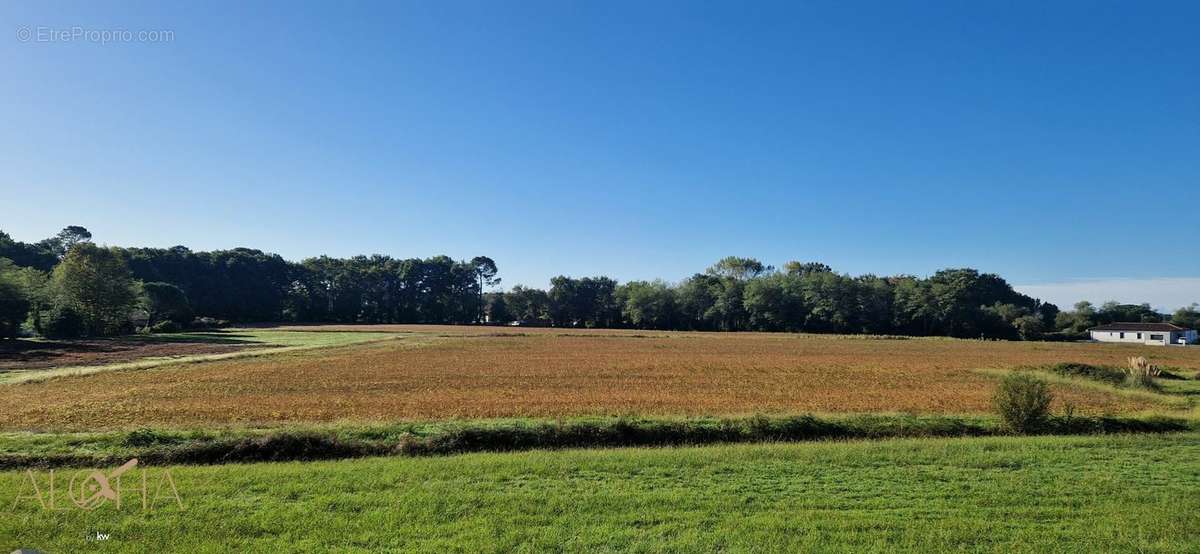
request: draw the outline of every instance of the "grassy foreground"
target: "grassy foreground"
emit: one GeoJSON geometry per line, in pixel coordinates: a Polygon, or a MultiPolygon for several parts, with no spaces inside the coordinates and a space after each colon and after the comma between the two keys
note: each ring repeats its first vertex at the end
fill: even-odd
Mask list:
{"type": "Polygon", "coordinates": [[[0,472],[0,549],[37,548],[46,551],[290,551],[359,550],[479,551],[548,550],[589,551],[859,551],[930,550],[1091,552],[1098,551],[1194,552],[1200,521],[1200,433],[1162,435],[959,439],[912,439],[871,442],[474,454],[442,458],[370,458],[351,461],[179,467],[171,469],[186,509],[162,502],[145,512],[127,502],[119,512],[110,504],[91,512],[75,509],[43,510],[30,501],[11,505],[23,489],[23,472],[0,472]],[[89,541],[97,532],[110,536],[106,541],[89,541]]]}

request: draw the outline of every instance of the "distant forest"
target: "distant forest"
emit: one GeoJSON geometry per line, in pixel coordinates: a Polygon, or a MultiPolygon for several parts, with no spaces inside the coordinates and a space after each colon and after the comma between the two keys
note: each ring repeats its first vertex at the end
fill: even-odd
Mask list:
{"type": "Polygon", "coordinates": [[[485,255],[461,261],[444,256],[401,259],[380,255],[333,258],[323,256],[292,263],[275,254],[244,248],[198,253],[186,248],[129,248],[96,246],[86,228],[71,225],[55,236],[36,243],[22,243],[0,230],[0,336],[34,334],[52,337],[104,336],[135,331],[157,332],[233,322],[394,323],[461,324],[482,323],[681,330],[857,333],[1032,340],[1069,340],[1079,338],[1088,327],[1115,321],[1169,321],[1194,329],[1200,320],[1197,304],[1166,316],[1144,305],[1078,303],[1070,312],[1017,292],[1002,277],[968,268],[944,269],[929,277],[844,275],[821,263],[791,261],[778,269],[751,258],[727,257],[675,285],[662,281],[619,282],[608,277],[554,277],[548,290],[517,286],[507,291],[487,292],[501,284],[496,263],[485,255]]]}

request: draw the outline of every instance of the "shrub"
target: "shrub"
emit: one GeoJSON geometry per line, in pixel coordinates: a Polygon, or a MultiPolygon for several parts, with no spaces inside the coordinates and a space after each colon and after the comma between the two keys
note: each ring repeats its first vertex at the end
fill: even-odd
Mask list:
{"type": "Polygon", "coordinates": [[[182,324],[186,323],[192,319],[192,311],[186,295],[182,289],[174,284],[162,282],[149,282],[142,285],[142,306],[147,313],[148,323],[151,327],[161,321],[171,321],[182,324]]]}
{"type": "Polygon", "coordinates": [[[1027,315],[1016,318],[1012,323],[1022,340],[1039,340],[1044,333],[1045,329],[1041,318],[1033,315],[1027,315]]]}
{"type": "Polygon", "coordinates": [[[1108,383],[1114,385],[1120,385],[1126,380],[1126,373],[1116,368],[1092,365],[1081,363],[1067,362],[1057,364],[1047,367],[1049,371],[1063,376],[1084,378],[1108,383]]]}
{"type": "Polygon", "coordinates": [[[58,305],[51,308],[48,314],[42,320],[41,334],[48,338],[77,338],[83,335],[85,327],[83,319],[79,313],[69,306],[58,305]]]}
{"type": "Polygon", "coordinates": [[[1144,357],[1131,357],[1128,361],[1129,365],[1124,370],[1127,382],[1132,387],[1143,388],[1157,391],[1160,387],[1154,379],[1162,374],[1161,368],[1152,364],[1144,357]]]}
{"type": "Polygon", "coordinates": [[[189,439],[164,435],[153,431],[147,432],[134,431],[127,439],[125,445],[142,447],[136,457],[149,464],[215,464],[237,462],[266,462],[275,461],[336,459],[388,454],[388,450],[364,441],[343,441],[336,435],[314,431],[282,431],[259,436],[218,438],[201,438],[189,439]]]}
{"type": "Polygon", "coordinates": [[[179,437],[173,436],[163,432],[147,428],[142,428],[133,431],[126,435],[122,442],[123,446],[134,447],[143,447],[159,445],[172,444],[181,441],[179,437]]]}
{"type": "Polygon", "coordinates": [[[1036,432],[1045,428],[1049,414],[1049,407],[1053,397],[1047,383],[1030,375],[1019,373],[1013,373],[1002,379],[993,397],[993,405],[1006,427],[1014,432],[1022,434],[1036,432]]]}

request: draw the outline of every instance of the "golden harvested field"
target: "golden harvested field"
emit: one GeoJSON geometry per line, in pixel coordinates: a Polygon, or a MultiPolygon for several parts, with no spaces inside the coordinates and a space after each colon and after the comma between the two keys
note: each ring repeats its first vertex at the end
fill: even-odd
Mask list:
{"type": "MultiPolygon", "coordinates": [[[[763,413],[914,412],[921,413],[975,413],[987,411],[995,377],[973,370],[1071,361],[1119,365],[1126,356],[1144,354],[1165,365],[1200,369],[1200,348],[1158,348],[1117,345],[997,342],[927,339],[897,340],[785,334],[735,334],[401,326],[374,326],[361,329],[406,334],[399,340],[263,357],[115,371],[0,387],[0,430],[92,430],[151,426],[208,427],[229,425],[348,421],[438,420],[453,418],[548,417],[587,415],[725,415],[763,413]]],[[[1058,397],[1087,412],[1126,412],[1163,408],[1151,398],[1073,385],[1056,385],[1058,397]]]]}

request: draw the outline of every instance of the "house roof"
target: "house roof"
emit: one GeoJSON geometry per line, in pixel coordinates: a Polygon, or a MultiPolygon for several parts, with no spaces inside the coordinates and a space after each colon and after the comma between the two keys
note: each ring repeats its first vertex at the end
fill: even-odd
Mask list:
{"type": "Polygon", "coordinates": [[[1148,323],[1126,322],[1116,322],[1091,328],[1090,331],[1137,331],[1162,332],[1185,331],[1188,329],[1167,323],[1148,323]]]}

